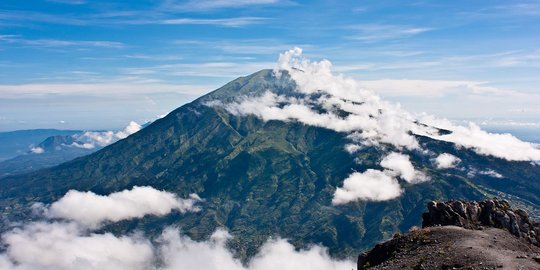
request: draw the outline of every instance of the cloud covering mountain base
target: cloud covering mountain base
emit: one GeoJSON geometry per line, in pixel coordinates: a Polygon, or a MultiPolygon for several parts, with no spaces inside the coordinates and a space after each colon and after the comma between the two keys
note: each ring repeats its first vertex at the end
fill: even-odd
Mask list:
{"type": "Polygon", "coordinates": [[[353,262],[332,259],[325,248],[317,245],[305,250],[297,250],[284,239],[272,239],[264,244],[257,255],[246,265],[236,258],[226,245],[231,236],[223,229],[217,229],[207,241],[195,241],[181,234],[181,228],[165,227],[158,238],[150,239],[141,232],[136,232],[126,235],[116,235],[106,232],[97,232],[102,224],[140,217],[147,215],[163,215],[175,210],[182,212],[201,210],[195,203],[204,203],[198,196],[192,195],[187,199],[179,199],[173,194],[148,187],[136,187],[131,190],[126,190],[105,196],[101,196],[88,192],[71,191],[50,206],[38,206],[44,214],[40,220],[24,224],[15,224],[13,228],[0,237],[5,250],[0,256],[0,269],[13,270],[43,270],[82,269],[117,270],[180,269],[184,270],[213,269],[241,270],[300,269],[352,269],[353,262]],[[90,214],[86,218],[74,212],[85,213],[86,209],[90,214]]]}
{"type": "Polygon", "coordinates": [[[160,216],[168,214],[174,210],[184,213],[189,211],[193,212],[201,209],[194,205],[202,200],[195,194],[191,194],[189,199],[180,199],[171,193],[156,190],[150,187],[136,187],[132,189],[110,194],[107,196],[98,195],[92,192],[81,192],[72,190],[68,192],[59,200],[55,202],[47,209],[45,209],[46,215],[53,218],[60,218],[74,221],[89,228],[95,228],[105,222],[116,222],[122,220],[134,218],[141,218],[146,215],[150,214],[160,216]]]}

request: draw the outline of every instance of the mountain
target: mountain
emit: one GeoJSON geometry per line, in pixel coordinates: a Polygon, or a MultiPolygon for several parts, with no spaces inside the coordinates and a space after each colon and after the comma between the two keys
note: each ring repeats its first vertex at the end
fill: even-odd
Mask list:
{"type": "Polygon", "coordinates": [[[31,147],[29,151],[10,159],[4,161],[0,161],[0,178],[34,171],[41,169],[55,166],[78,157],[90,154],[102,148],[139,130],[144,127],[132,121],[125,129],[117,132],[109,131],[89,131],[73,133],[69,131],[57,131],[60,133],[67,133],[67,135],[58,135],[50,136],[40,143],[31,147]]]}
{"type": "MultiPolygon", "coordinates": [[[[161,217],[151,216],[108,224],[102,230],[121,234],[138,230],[157,237],[165,225],[178,225],[186,235],[195,240],[205,240],[218,228],[226,228],[233,237],[228,244],[240,258],[250,258],[269,237],[284,237],[298,248],[321,243],[331,254],[340,257],[351,257],[398,232],[419,224],[424,205],[431,200],[462,199],[476,200],[495,195],[506,197],[516,204],[531,209],[540,209],[540,167],[520,155],[537,155],[536,151],[527,148],[518,156],[506,156],[505,149],[493,149],[488,145],[465,147],[453,142],[463,129],[451,130],[409,120],[386,106],[365,112],[363,106],[378,103],[376,98],[362,95],[351,101],[322,92],[299,92],[302,83],[311,83],[292,76],[311,73],[306,69],[288,70],[277,74],[271,70],[263,70],[246,77],[241,77],[210,93],[175,110],[136,133],[94,153],[54,167],[23,175],[7,177],[0,181],[0,206],[3,210],[3,230],[7,229],[11,221],[33,219],[31,205],[38,202],[48,204],[57,200],[70,190],[90,191],[104,195],[138,186],[149,186],[174,193],[183,198],[194,192],[203,199],[201,211],[182,214],[175,213],[161,217]],[[353,123],[377,127],[373,132],[356,132],[345,121],[362,115],[366,117],[353,123]],[[270,116],[239,112],[239,108],[268,111],[270,116]],[[336,102],[331,107],[319,100],[336,102]],[[396,128],[404,134],[389,134],[396,128]],[[356,190],[359,182],[369,184],[356,190]],[[404,123],[411,124],[411,129],[403,127],[404,123]]],[[[512,138],[502,137],[504,142],[517,144],[512,138]]]]}
{"type": "Polygon", "coordinates": [[[33,130],[21,130],[6,132],[0,132],[0,161],[9,159],[25,153],[33,146],[38,144],[49,137],[58,135],[61,136],[77,134],[83,131],[77,130],[68,130],[46,129],[35,129],[33,130]]]}
{"type": "Polygon", "coordinates": [[[93,148],[89,149],[85,148],[71,146],[76,142],[73,136],[74,134],[68,135],[57,135],[49,137],[26,153],[4,161],[0,161],[0,178],[10,175],[20,174],[58,165],[72,159],[92,153],[99,149],[93,148]]]}

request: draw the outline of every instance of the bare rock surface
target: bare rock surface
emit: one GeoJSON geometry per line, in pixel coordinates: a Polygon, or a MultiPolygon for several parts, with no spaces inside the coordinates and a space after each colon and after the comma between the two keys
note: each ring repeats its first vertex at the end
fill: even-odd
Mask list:
{"type": "Polygon", "coordinates": [[[540,269],[540,248],[518,238],[504,230],[496,228],[487,228],[483,230],[470,230],[455,226],[440,226],[420,229],[405,235],[400,235],[389,241],[378,245],[368,253],[359,256],[358,269],[413,269],[417,270],[424,269],[479,269],[540,269]]]}
{"type": "Polygon", "coordinates": [[[490,269],[540,269],[540,250],[538,237],[539,223],[530,219],[525,211],[511,208],[508,202],[504,200],[491,199],[479,202],[453,201],[428,203],[428,212],[423,215],[423,229],[415,228],[405,235],[396,234],[392,240],[376,245],[371,251],[358,255],[358,270],[367,269],[412,269],[417,270],[426,269],[469,269],[473,270],[490,269]]]}
{"type": "Polygon", "coordinates": [[[509,202],[505,200],[499,200],[495,198],[478,202],[472,201],[457,201],[437,202],[433,201],[427,204],[428,212],[423,214],[423,227],[453,225],[469,229],[481,229],[484,227],[491,227],[504,229],[516,236],[525,239],[535,245],[540,246],[540,223],[530,219],[527,212],[521,209],[511,209],[509,202]]]}

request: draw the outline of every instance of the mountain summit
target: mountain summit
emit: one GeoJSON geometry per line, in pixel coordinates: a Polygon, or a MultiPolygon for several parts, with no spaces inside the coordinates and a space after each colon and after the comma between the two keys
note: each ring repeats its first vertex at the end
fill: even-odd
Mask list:
{"type": "Polygon", "coordinates": [[[509,198],[514,203],[530,209],[540,209],[540,169],[535,161],[540,160],[540,151],[535,145],[521,141],[510,135],[490,134],[473,125],[463,127],[429,116],[415,116],[363,89],[354,80],[331,73],[331,65],[329,61],[311,62],[303,58],[298,48],[282,54],[276,69],[260,71],[249,76],[239,78],[212,92],[175,110],[138,132],[95,153],[52,168],[24,175],[5,178],[0,181],[0,206],[3,210],[3,231],[14,221],[32,218],[32,205],[38,203],[51,204],[72,189],[105,195],[139,186],[149,186],[185,197],[195,192],[202,199],[200,211],[182,214],[174,213],[160,217],[150,216],[108,224],[103,230],[122,233],[140,230],[151,236],[157,236],[165,226],[176,225],[193,240],[208,239],[217,228],[226,228],[232,236],[229,245],[242,259],[252,257],[269,237],[283,237],[299,248],[319,243],[328,248],[331,254],[341,257],[350,257],[399,231],[405,231],[421,222],[419,218],[426,203],[432,200],[464,199],[476,200],[495,195],[509,198]]]}

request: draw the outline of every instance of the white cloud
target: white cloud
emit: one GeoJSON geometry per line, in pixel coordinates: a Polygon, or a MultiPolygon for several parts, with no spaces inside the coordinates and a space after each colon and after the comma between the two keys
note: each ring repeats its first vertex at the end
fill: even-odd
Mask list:
{"type": "Polygon", "coordinates": [[[294,120],[310,125],[322,127],[334,130],[340,132],[346,132],[350,133],[349,138],[363,144],[377,144],[380,142],[392,144],[400,147],[404,147],[414,149],[419,147],[418,143],[414,137],[407,132],[407,129],[409,124],[408,115],[398,115],[391,110],[381,112],[374,104],[364,103],[361,105],[356,105],[351,101],[346,101],[339,98],[330,98],[322,97],[317,101],[327,108],[333,108],[338,107],[350,113],[347,117],[343,118],[339,116],[335,112],[319,113],[312,108],[310,102],[304,100],[282,96],[278,96],[271,92],[267,92],[259,97],[245,99],[238,103],[227,104],[225,108],[232,113],[241,115],[252,114],[257,116],[266,121],[273,120],[289,121],[294,120]],[[281,107],[279,105],[285,101],[286,105],[281,107]]]}
{"type": "Polygon", "coordinates": [[[7,245],[7,251],[0,256],[0,268],[8,270],[34,270],[41,269],[48,270],[59,269],[98,269],[109,270],[123,269],[127,270],[132,269],[150,269],[152,260],[154,256],[152,246],[148,240],[138,236],[125,236],[117,237],[110,233],[98,234],[86,232],[74,223],[60,223],[34,222],[6,233],[2,235],[2,242],[7,245]]]}
{"type": "MultiPolygon", "coordinates": [[[[332,65],[329,61],[311,62],[301,56],[303,50],[296,48],[280,55],[278,62],[274,71],[278,77],[282,71],[287,71],[298,86],[297,91],[307,94],[321,93],[330,95],[317,101],[326,108],[336,107],[349,113],[348,117],[341,119],[334,112],[333,116],[349,126],[349,131],[355,131],[350,138],[356,138],[374,144],[379,142],[392,144],[398,147],[405,147],[411,149],[415,149],[419,147],[418,143],[414,137],[409,134],[414,125],[410,124],[416,120],[411,115],[395,105],[382,100],[372,92],[359,86],[355,80],[341,75],[334,75],[331,70],[332,65]]],[[[326,126],[337,131],[343,131],[331,126],[326,126]]]]}
{"type": "Polygon", "coordinates": [[[380,80],[376,80],[366,81],[368,80],[359,81],[359,85],[372,90],[378,94],[385,96],[392,97],[442,97],[450,94],[454,95],[459,92],[477,95],[485,95],[511,97],[513,98],[526,96],[526,94],[516,91],[507,89],[503,89],[488,85],[488,82],[476,81],[461,81],[439,80],[422,80],[400,79],[384,79],[380,80]]]}
{"type": "Polygon", "coordinates": [[[35,154],[41,154],[45,152],[43,148],[39,147],[32,147],[30,151],[35,154]]]}
{"type": "Polygon", "coordinates": [[[349,261],[342,261],[331,258],[325,248],[317,245],[312,246],[311,249],[296,251],[293,245],[282,239],[277,239],[266,243],[261,249],[259,253],[250,264],[248,268],[250,270],[272,270],[276,269],[289,270],[303,269],[318,270],[334,269],[335,270],[341,269],[345,270],[354,269],[354,264],[349,261]]]}
{"type": "Polygon", "coordinates": [[[438,140],[451,142],[461,147],[469,148],[482,155],[492,156],[512,161],[535,161],[540,160],[540,150],[539,145],[522,141],[510,134],[499,134],[486,132],[474,123],[470,123],[468,127],[455,125],[447,120],[441,119],[437,119],[432,116],[425,115],[420,119],[425,124],[453,131],[449,134],[439,135],[426,135],[438,140]]]}
{"type": "Polygon", "coordinates": [[[503,175],[499,173],[492,169],[488,169],[488,170],[479,171],[478,173],[484,175],[490,176],[496,178],[503,178],[503,175]]]}
{"type": "Polygon", "coordinates": [[[93,41],[71,40],[43,39],[25,39],[20,36],[16,35],[0,35],[0,40],[6,43],[19,44],[28,46],[45,47],[90,47],[113,48],[117,49],[125,47],[123,43],[112,41],[93,41]]]}
{"type": "MultiPolygon", "coordinates": [[[[111,194],[107,197],[100,197],[91,193],[70,192],[51,206],[49,214],[59,207],[69,205],[68,218],[74,221],[65,222],[45,220],[32,222],[25,224],[12,224],[16,227],[3,234],[0,239],[4,251],[0,255],[0,269],[13,270],[65,270],[70,269],[95,270],[173,270],[180,269],[187,270],[210,269],[245,270],[268,270],[272,269],[295,270],[309,269],[314,270],[348,270],[354,268],[354,261],[338,260],[330,257],[326,248],[314,245],[307,249],[297,250],[285,240],[279,238],[267,241],[256,255],[245,266],[227,247],[227,241],[232,237],[224,229],[217,229],[208,240],[198,242],[180,234],[178,228],[170,227],[164,228],[160,237],[152,241],[140,232],[127,235],[115,235],[111,233],[99,233],[85,225],[90,222],[81,215],[91,215],[90,224],[97,220],[110,219],[111,212],[115,219],[141,217],[133,213],[134,207],[149,214],[158,214],[165,213],[169,207],[185,208],[174,195],[146,188],[137,188],[132,190],[111,194]],[[129,206],[117,212],[119,205],[129,206]],[[82,212],[73,217],[74,211],[82,212]],[[163,209],[165,203],[169,205],[163,209]]],[[[201,200],[197,196],[193,196],[193,200],[201,200]]]]}
{"type": "Polygon", "coordinates": [[[176,93],[192,95],[199,95],[205,93],[214,86],[194,85],[180,85],[153,83],[148,83],[133,81],[125,81],[121,82],[119,81],[112,83],[54,83],[32,84],[4,85],[0,85],[0,94],[2,98],[9,99],[15,99],[23,97],[42,97],[48,95],[72,95],[76,96],[80,95],[95,96],[117,96],[124,97],[127,95],[141,95],[161,93],[176,93]]]}
{"type": "Polygon", "coordinates": [[[146,215],[155,215],[162,216],[168,214],[175,209],[181,212],[200,210],[194,204],[200,200],[199,196],[193,195],[188,199],[181,199],[171,193],[154,189],[150,187],[135,187],[132,189],[110,194],[109,196],[98,195],[92,192],[83,192],[72,190],[65,194],[62,198],[51,205],[46,212],[48,216],[55,218],[60,218],[73,221],[84,226],[91,228],[95,228],[105,222],[115,222],[126,219],[140,218],[146,215]]]}
{"type": "MultiPolygon", "coordinates": [[[[479,123],[479,125],[487,127],[503,127],[508,128],[506,127],[515,128],[513,127],[522,128],[540,128],[540,122],[534,121],[528,121],[506,120],[499,120],[487,119],[489,120],[484,120],[479,123]]],[[[528,109],[522,108],[523,109],[509,110],[509,112],[516,113],[528,113],[533,111],[532,109],[528,109]]],[[[540,109],[536,109],[537,112],[540,112],[540,109]]]]}
{"type": "Polygon", "coordinates": [[[355,25],[348,28],[350,28],[356,31],[356,32],[353,36],[349,36],[350,39],[367,42],[373,42],[385,40],[396,39],[404,38],[409,37],[433,30],[432,28],[418,27],[405,26],[384,24],[365,24],[361,25],[355,25]]]}
{"type": "Polygon", "coordinates": [[[98,147],[102,147],[106,146],[137,132],[142,128],[137,122],[131,121],[125,129],[120,131],[115,132],[111,131],[101,131],[103,132],[95,131],[87,131],[80,135],[75,135],[74,137],[77,141],[72,144],[72,146],[77,147],[88,149],[92,149],[98,147]]]}
{"type": "MultiPolygon", "coordinates": [[[[352,154],[363,145],[391,144],[398,148],[421,149],[413,134],[426,136],[439,140],[454,142],[458,146],[470,148],[479,154],[490,155],[509,160],[540,160],[540,149],[535,145],[521,141],[509,134],[493,134],[485,132],[472,124],[468,127],[453,125],[447,120],[427,115],[414,116],[397,106],[382,100],[372,92],[363,88],[355,81],[340,75],[332,74],[330,61],[311,62],[301,57],[302,49],[296,48],[281,55],[274,71],[275,76],[282,76],[282,72],[287,72],[295,82],[297,91],[306,97],[294,97],[283,95],[277,95],[269,91],[260,96],[245,97],[229,104],[210,102],[207,106],[224,106],[229,112],[240,115],[253,114],[265,120],[297,121],[309,125],[322,127],[346,133],[353,143],[345,145],[345,150],[352,154]],[[440,134],[438,128],[450,130],[450,134],[440,134]]],[[[338,204],[356,200],[370,200],[381,201],[395,198],[401,194],[401,189],[395,177],[399,177],[412,184],[423,182],[429,180],[427,176],[414,168],[408,156],[397,153],[392,153],[381,161],[381,166],[387,169],[383,172],[371,169],[363,173],[354,173],[344,180],[343,188],[338,188],[334,195],[333,203],[338,204]]],[[[495,93],[493,89],[480,89],[479,91],[491,91],[495,93]]]]}
{"type": "Polygon", "coordinates": [[[277,0],[191,0],[186,3],[175,5],[168,5],[171,7],[178,9],[197,11],[198,10],[207,10],[229,8],[238,8],[242,7],[262,5],[275,4],[283,1],[277,0]]]}
{"type": "Polygon", "coordinates": [[[259,97],[251,99],[246,99],[239,103],[228,104],[226,107],[230,112],[237,114],[254,114],[260,117],[264,120],[280,120],[284,121],[291,120],[297,120],[303,123],[310,125],[323,127],[335,130],[341,132],[349,132],[358,130],[369,125],[374,125],[373,120],[370,121],[369,117],[365,117],[362,115],[351,115],[343,119],[332,113],[319,113],[312,109],[308,103],[304,100],[282,96],[278,96],[273,93],[268,91],[263,95],[259,97]],[[284,102],[288,104],[279,108],[279,104],[284,102]]]}
{"type": "Polygon", "coordinates": [[[209,241],[203,242],[197,242],[185,237],[179,236],[176,230],[168,229],[162,234],[163,244],[160,249],[161,256],[165,259],[165,269],[216,269],[239,270],[262,270],[281,269],[285,270],[308,269],[318,270],[319,269],[344,269],[348,270],[354,268],[353,263],[349,261],[341,261],[333,259],[329,256],[327,250],[320,246],[315,245],[309,249],[296,251],[293,246],[283,239],[270,240],[263,245],[258,254],[254,256],[247,266],[243,266],[240,261],[234,258],[232,253],[225,246],[227,239],[231,236],[225,231],[219,230],[214,233],[209,241]]]}
{"type": "Polygon", "coordinates": [[[495,178],[504,178],[504,176],[496,171],[492,169],[479,170],[475,168],[469,168],[469,172],[468,170],[467,175],[470,178],[472,178],[476,176],[477,175],[482,175],[489,176],[495,178]]]}
{"type": "Polygon", "coordinates": [[[424,182],[428,180],[427,176],[421,172],[416,170],[410,160],[410,156],[399,153],[392,152],[383,159],[380,164],[382,167],[392,171],[392,175],[393,174],[400,177],[409,183],[414,184],[424,182]]]}
{"type": "Polygon", "coordinates": [[[345,149],[349,154],[353,154],[358,151],[362,148],[362,146],[355,144],[347,144],[345,145],[345,149]]]}
{"type": "Polygon", "coordinates": [[[410,160],[409,156],[401,153],[393,152],[383,158],[380,164],[386,170],[382,171],[369,169],[362,173],[354,172],[345,179],[341,188],[337,188],[334,194],[332,202],[334,205],[343,204],[358,200],[373,201],[382,201],[394,199],[400,196],[403,190],[395,177],[400,177],[408,183],[413,184],[421,183],[430,180],[425,174],[416,170],[410,160]]]}
{"type": "Polygon", "coordinates": [[[233,257],[233,254],[225,246],[226,242],[231,236],[225,231],[220,229],[213,233],[210,239],[204,242],[198,242],[184,236],[179,235],[177,229],[169,228],[163,231],[160,241],[160,245],[159,252],[163,259],[165,265],[162,269],[226,269],[237,270],[244,269],[241,262],[233,257]]]}
{"type": "Polygon", "coordinates": [[[0,268],[8,270],[50,270],[79,269],[88,270],[92,269],[101,270],[145,270],[149,269],[164,270],[174,270],[178,269],[187,270],[210,269],[245,270],[268,270],[272,269],[293,270],[309,269],[314,270],[349,270],[354,268],[354,263],[350,261],[343,261],[331,258],[325,248],[315,245],[308,249],[296,251],[294,247],[285,240],[281,239],[268,241],[247,265],[243,265],[225,245],[230,236],[225,230],[217,230],[208,241],[197,242],[185,236],[181,236],[176,228],[171,227],[164,229],[156,244],[154,244],[141,235],[116,236],[110,233],[94,233],[86,231],[72,223],[57,223],[35,222],[1,235],[3,242],[7,246],[5,254],[0,254],[0,268]]]}
{"type": "Polygon", "coordinates": [[[452,155],[448,153],[442,153],[435,158],[435,163],[437,168],[439,169],[443,169],[454,168],[461,160],[453,155],[452,155]]]}
{"type": "Polygon", "coordinates": [[[79,5],[86,4],[86,1],[84,0],[47,0],[48,2],[52,2],[65,4],[74,5],[79,5]]]}
{"type": "Polygon", "coordinates": [[[261,17],[237,17],[235,18],[206,19],[184,18],[170,19],[161,21],[162,24],[179,25],[214,25],[228,27],[238,27],[262,23],[269,19],[261,17]]]}
{"type": "Polygon", "coordinates": [[[131,121],[125,129],[121,131],[117,132],[116,137],[117,137],[121,139],[128,137],[128,136],[137,132],[141,129],[141,126],[137,123],[133,121],[131,121]]]}
{"type": "MultiPolygon", "coordinates": [[[[174,43],[182,47],[189,48],[195,46],[203,48],[206,50],[216,50],[216,52],[222,54],[222,53],[235,55],[227,57],[227,58],[239,60],[250,60],[257,59],[256,55],[275,55],[292,47],[291,43],[286,43],[278,39],[257,39],[252,38],[250,39],[245,39],[223,40],[224,39],[187,40],[183,39],[174,41],[174,43]]],[[[311,48],[314,46],[307,44],[302,44],[303,47],[311,48]]],[[[246,72],[253,72],[254,68],[250,70],[246,72]]],[[[269,63],[271,67],[275,62],[269,63]]],[[[159,56],[152,56],[152,60],[155,57],[160,57],[159,56]]],[[[266,66],[260,68],[268,68],[268,64],[266,66]]]]}
{"type": "Polygon", "coordinates": [[[390,200],[398,197],[402,194],[402,190],[397,180],[384,172],[372,169],[369,169],[363,173],[355,172],[353,173],[343,181],[343,187],[339,188],[335,191],[332,203],[336,205],[343,204],[358,200],[381,201],[390,200]]]}
{"type": "MultiPolygon", "coordinates": [[[[400,149],[404,148],[417,150],[421,147],[413,134],[427,136],[437,140],[453,142],[456,146],[469,148],[482,155],[489,155],[512,161],[529,161],[540,160],[540,150],[537,145],[521,141],[509,134],[494,134],[485,132],[473,124],[467,127],[455,125],[444,119],[439,119],[429,115],[413,115],[395,105],[381,99],[371,91],[365,89],[356,81],[341,75],[334,75],[331,70],[332,64],[328,61],[312,62],[302,57],[302,50],[297,47],[280,55],[274,74],[278,77],[283,76],[283,72],[287,72],[295,83],[297,92],[303,95],[277,95],[269,91],[259,96],[249,96],[241,98],[236,102],[225,104],[210,102],[207,106],[224,106],[229,112],[239,115],[252,114],[266,120],[296,121],[309,125],[327,128],[340,132],[348,133],[347,138],[354,142],[345,146],[345,150],[352,154],[363,145],[371,145],[390,144],[400,149]],[[441,134],[438,128],[449,130],[451,134],[441,134]]],[[[381,166],[388,169],[383,172],[371,169],[363,173],[354,173],[344,180],[343,186],[335,191],[333,204],[345,203],[354,200],[386,200],[396,198],[401,193],[401,189],[395,177],[399,177],[412,184],[428,181],[428,177],[414,168],[408,156],[397,153],[392,153],[381,162],[381,166]]],[[[508,95],[508,92],[490,87],[468,84],[472,92],[508,95]]]]}
{"type": "MultiPolygon", "coordinates": [[[[274,70],[275,75],[279,77],[284,71],[289,74],[297,86],[296,91],[307,96],[303,98],[280,96],[270,92],[258,97],[248,97],[224,106],[233,114],[253,114],[265,120],[297,121],[310,125],[328,128],[336,131],[349,133],[348,138],[358,144],[377,145],[381,143],[394,145],[399,148],[420,149],[418,142],[413,134],[428,136],[434,139],[452,142],[459,146],[470,148],[482,155],[490,155],[512,161],[529,161],[540,160],[540,150],[537,145],[521,141],[509,134],[494,134],[485,132],[472,124],[468,127],[453,125],[447,120],[427,115],[413,115],[395,105],[383,100],[372,92],[361,87],[359,83],[342,75],[334,75],[331,70],[332,64],[328,61],[312,62],[302,57],[302,49],[295,48],[280,55],[278,62],[274,70]],[[441,135],[436,128],[441,128],[453,131],[449,134],[441,135]],[[316,108],[324,107],[323,113],[316,108]],[[341,117],[342,111],[348,114],[341,117]]],[[[473,85],[474,93],[509,94],[501,90],[483,86],[473,85]]]]}

